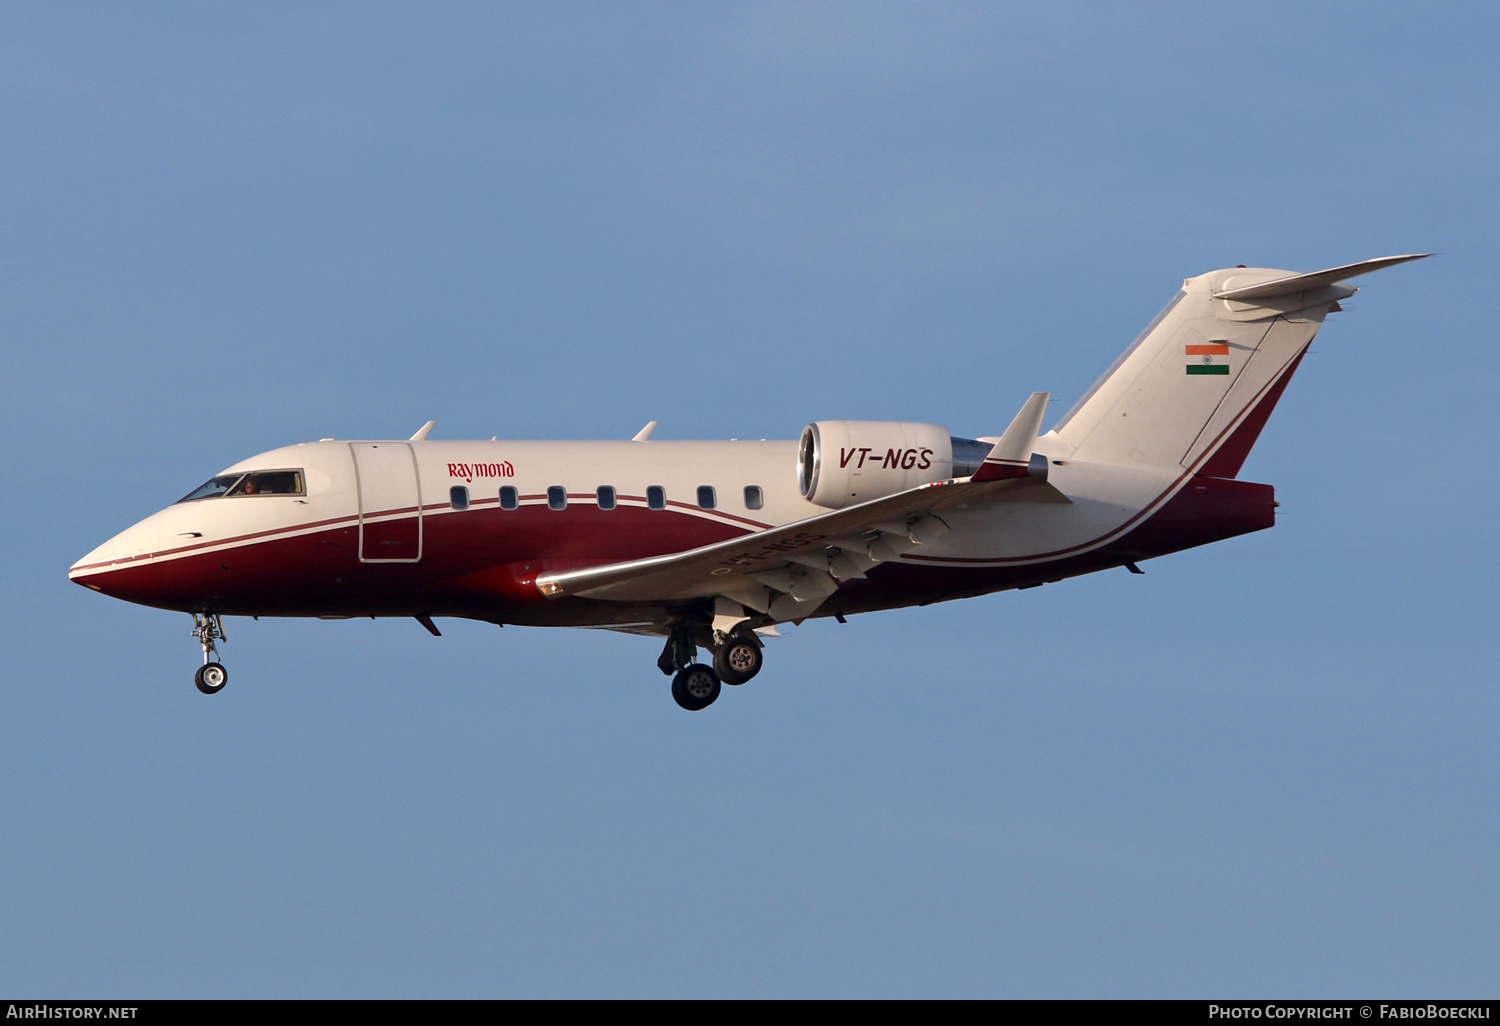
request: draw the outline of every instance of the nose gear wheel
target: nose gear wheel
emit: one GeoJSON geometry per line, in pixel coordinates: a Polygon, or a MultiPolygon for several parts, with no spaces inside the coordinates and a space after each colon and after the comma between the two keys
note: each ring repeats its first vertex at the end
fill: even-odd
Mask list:
{"type": "Polygon", "coordinates": [[[215,694],[222,689],[227,682],[227,670],[220,664],[216,662],[210,662],[199,668],[195,674],[195,684],[198,690],[205,694],[215,694]]]}

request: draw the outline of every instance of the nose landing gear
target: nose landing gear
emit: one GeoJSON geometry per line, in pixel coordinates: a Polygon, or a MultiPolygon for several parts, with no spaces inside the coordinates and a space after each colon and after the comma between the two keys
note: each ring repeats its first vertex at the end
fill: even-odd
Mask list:
{"type": "Polygon", "coordinates": [[[204,665],[197,670],[194,678],[197,689],[204,694],[215,694],[225,686],[228,676],[226,668],[218,660],[216,641],[228,640],[219,614],[206,614],[192,613],[194,628],[192,633],[199,641],[203,651],[204,665]]]}

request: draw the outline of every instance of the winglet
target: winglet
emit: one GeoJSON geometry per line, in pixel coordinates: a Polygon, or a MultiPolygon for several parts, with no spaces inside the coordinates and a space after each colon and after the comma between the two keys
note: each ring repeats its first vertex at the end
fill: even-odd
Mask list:
{"type": "Polygon", "coordinates": [[[1222,300],[1243,301],[1268,298],[1309,291],[1331,285],[1348,278],[1433,255],[1429,253],[1383,257],[1315,272],[1293,275],[1246,286],[1213,293],[1214,298],[1222,300]]]}
{"type": "Polygon", "coordinates": [[[1030,397],[972,477],[972,482],[979,482],[1027,476],[1032,450],[1040,428],[1050,396],[1049,392],[1036,392],[1030,397]]]}
{"type": "Polygon", "coordinates": [[[415,442],[427,440],[429,434],[435,425],[435,421],[428,421],[416,432],[412,435],[409,441],[415,442]]]}
{"type": "Polygon", "coordinates": [[[633,436],[632,441],[641,442],[647,441],[651,434],[658,424],[658,421],[652,420],[645,425],[642,429],[633,436]]]}

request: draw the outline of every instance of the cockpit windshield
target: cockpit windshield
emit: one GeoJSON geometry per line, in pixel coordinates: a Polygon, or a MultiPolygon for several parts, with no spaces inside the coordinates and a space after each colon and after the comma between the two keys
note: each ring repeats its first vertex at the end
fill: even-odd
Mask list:
{"type": "Polygon", "coordinates": [[[271,471],[226,474],[214,477],[182,498],[179,503],[226,496],[235,497],[262,495],[305,495],[302,470],[277,470],[271,471]]]}

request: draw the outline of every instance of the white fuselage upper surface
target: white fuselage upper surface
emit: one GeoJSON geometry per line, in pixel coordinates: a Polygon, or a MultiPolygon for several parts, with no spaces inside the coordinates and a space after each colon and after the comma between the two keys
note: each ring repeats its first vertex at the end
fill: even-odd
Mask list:
{"type": "MultiPolygon", "coordinates": [[[[802,497],[797,486],[795,441],[382,441],[372,442],[321,441],[278,448],[226,467],[221,474],[294,469],[306,475],[306,494],[220,497],[172,504],[105,542],[77,562],[72,575],[79,580],[117,566],[182,559],[240,546],[326,531],[330,525],[417,518],[426,536],[440,519],[500,504],[500,489],[514,488],[519,508],[548,508],[548,488],[562,488],[569,508],[597,506],[600,487],[613,488],[617,511],[649,509],[648,489],[662,489],[667,511],[722,527],[726,536],[794,522],[825,511],[802,497]],[[362,502],[352,444],[408,449],[413,457],[412,487],[419,500],[398,507],[362,502]],[[465,488],[470,510],[454,509],[451,489],[465,488]],[[700,489],[712,489],[713,508],[699,506],[700,489]]],[[[950,511],[945,517],[954,529],[924,548],[920,556],[1011,562],[1102,543],[1145,508],[1168,497],[1175,478],[1169,471],[1061,462],[1051,468],[1051,481],[1073,500],[1070,504],[1010,503],[950,511]]],[[[1045,454],[1050,440],[1043,435],[1036,447],[1045,454]]]]}

